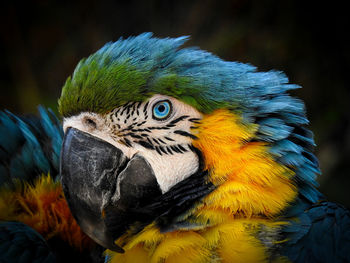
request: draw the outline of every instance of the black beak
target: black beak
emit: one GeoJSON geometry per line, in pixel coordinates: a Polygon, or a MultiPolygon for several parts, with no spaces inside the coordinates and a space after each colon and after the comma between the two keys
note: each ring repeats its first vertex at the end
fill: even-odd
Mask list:
{"type": "Polygon", "coordinates": [[[61,160],[60,167],[62,178],[63,190],[71,211],[80,226],[85,233],[102,246],[111,250],[122,253],[125,251],[122,248],[116,245],[114,241],[126,231],[132,222],[136,220],[135,211],[140,210],[153,200],[162,194],[151,167],[149,163],[140,155],[136,155],[129,159],[124,155],[122,151],[109,143],[91,135],[74,128],[69,128],[66,132],[61,153],[61,160]]]}

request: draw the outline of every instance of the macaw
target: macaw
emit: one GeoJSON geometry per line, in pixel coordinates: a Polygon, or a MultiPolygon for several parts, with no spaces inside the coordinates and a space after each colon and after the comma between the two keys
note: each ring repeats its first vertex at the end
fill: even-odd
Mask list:
{"type": "MultiPolygon", "coordinates": [[[[12,197],[22,185],[15,180],[0,196],[0,205],[7,205],[6,200],[15,200],[6,209],[0,207],[1,214],[7,209],[6,216],[1,216],[4,226],[0,226],[0,237],[11,228],[6,225],[25,223],[17,228],[35,232],[35,237],[48,251],[46,255],[50,256],[50,236],[57,236],[71,247],[79,247],[81,252],[92,247],[99,252],[99,247],[105,248],[105,262],[154,262],[350,262],[350,213],[343,206],[327,201],[317,189],[316,178],[320,171],[317,159],[313,154],[314,142],[312,132],[306,127],[308,123],[303,102],[289,95],[288,91],[300,87],[289,83],[287,77],[280,71],[259,72],[252,65],[225,61],[208,52],[193,47],[181,48],[188,37],[155,39],[150,32],[139,35],[107,44],[91,56],[80,61],[71,77],[64,84],[58,106],[62,119],[63,136],[58,123],[45,121],[48,114],[40,110],[47,138],[55,147],[47,149],[44,144],[37,146],[24,129],[23,135],[40,154],[32,154],[30,161],[36,161],[35,167],[47,166],[34,172],[47,174],[35,178],[25,190],[21,190],[20,201],[12,197]],[[48,200],[47,204],[52,207],[62,201],[62,209],[70,208],[59,220],[47,219],[48,211],[41,203],[33,207],[25,202],[41,193],[55,191],[61,197],[48,200]],[[55,230],[48,231],[39,226],[54,220],[55,230]],[[18,202],[28,219],[22,221],[18,214],[18,202]],[[42,215],[37,218],[33,211],[42,210],[42,215]],[[62,224],[75,230],[63,229],[62,224]],[[57,176],[57,162],[61,172],[57,176]],[[40,149],[48,150],[46,155],[40,149]]],[[[17,126],[25,126],[18,117],[3,115],[3,120],[16,121],[17,126]]],[[[5,153],[14,147],[3,140],[1,144],[5,153]]],[[[14,162],[7,170],[11,177],[18,165],[14,162]]]]}

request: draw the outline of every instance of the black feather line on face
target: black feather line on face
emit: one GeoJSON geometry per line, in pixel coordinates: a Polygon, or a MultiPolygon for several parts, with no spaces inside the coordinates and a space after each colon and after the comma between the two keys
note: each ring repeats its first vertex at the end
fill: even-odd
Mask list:
{"type": "Polygon", "coordinates": [[[171,128],[163,126],[161,127],[148,127],[148,129],[153,130],[168,130],[171,128]]]}
{"type": "Polygon", "coordinates": [[[178,118],[174,120],[169,123],[171,125],[176,124],[176,123],[181,121],[189,117],[188,115],[184,115],[182,116],[181,116],[178,118]]]}
{"type": "Polygon", "coordinates": [[[120,115],[123,115],[127,108],[126,109],[126,105],[121,107],[122,109],[120,113],[120,115]]]}
{"type": "Polygon", "coordinates": [[[138,141],[138,145],[139,144],[144,147],[148,149],[154,150],[155,149],[153,145],[145,141],[138,141]]]}
{"type": "Polygon", "coordinates": [[[177,147],[175,146],[177,145],[171,145],[171,147],[170,145],[171,149],[177,153],[184,153],[177,147]]]}
{"type": "Polygon", "coordinates": [[[158,140],[156,138],[152,138],[153,141],[157,144],[159,144],[158,140]]]}
{"type": "Polygon", "coordinates": [[[139,115],[139,111],[140,107],[142,104],[141,100],[140,102],[137,103],[136,107],[137,115],[139,115]]]}
{"type": "Polygon", "coordinates": [[[118,118],[118,114],[121,108],[118,108],[115,112],[114,114],[116,118],[117,116],[118,118]]]}
{"type": "Polygon", "coordinates": [[[187,151],[184,147],[179,144],[179,145],[176,146],[182,151],[185,152],[187,152],[187,151]]]}
{"type": "Polygon", "coordinates": [[[136,126],[140,126],[146,123],[146,121],[143,121],[143,122],[136,124],[136,126]]]}
{"type": "Polygon", "coordinates": [[[156,147],[155,145],[155,148],[158,154],[162,155],[162,153],[157,145],[156,147]]]}
{"type": "Polygon", "coordinates": [[[143,137],[139,135],[134,134],[130,134],[131,137],[137,139],[142,139],[143,137]]]}
{"type": "Polygon", "coordinates": [[[199,124],[201,119],[197,118],[190,118],[189,121],[193,123],[199,124]]]}
{"type": "Polygon", "coordinates": [[[146,114],[147,108],[149,104],[149,102],[148,100],[143,109],[144,114],[146,114]]]}
{"type": "Polygon", "coordinates": [[[125,114],[129,114],[131,109],[132,107],[133,109],[133,107],[136,103],[137,102],[134,102],[130,103],[127,107],[127,113],[125,114]]]}
{"type": "Polygon", "coordinates": [[[192,139],[197,139],[199,138],[194,135],[185,131],[179,130],[177,130],[173,132],[176,134],[178,134],[183,136],[188,137],[192,139]]]}
{"type": "Polygon", "coordinates": [[[158,138],[158,141],[162,143],[162,144],[166,144],[162,139],[158,138]]]}
{"type": "Polygon", "coordinates": [[[166,146],[165,148],[168,152],[169,154],[173,155],[173,153],[170,148],[171,147],[166,146]]]}
{"type": "Polygon", "coordinates": [[[165,150],[162,146],[158,146],[158,147],[160,150],[161,151],[165,154],[168,154],[167,150],[166,152],[165,150]]]}
{"type": "Polygon", "coordinates": [[[137,102],[135,102],[134,106],[133,104],[131,115],[135,115],[134,114],[136,111],[137,106],[137,102]]]}
{"type": "Polygon", "coordinates": [[[149,137],[146,138],[148,142],[152,145],[153,145],[153,142],[151,141],[149,137]]]}
{"type": "Polygon", "coordinates": [[[132,147],[131,141],[129,139],[125,138],[124,139],[126,146],[131,147],[132,147]]]}

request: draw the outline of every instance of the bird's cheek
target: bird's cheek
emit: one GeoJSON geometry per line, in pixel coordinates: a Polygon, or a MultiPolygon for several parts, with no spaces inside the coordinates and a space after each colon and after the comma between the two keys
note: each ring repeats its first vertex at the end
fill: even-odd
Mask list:
{"type": "Polygon", "coordinates": [[[150,151],[142,153],[145,158],[150,164],[154,173],[158,183],[163,193],[169,191],[173,186],[187,178],[196,172],[197,172],[200,166],[199,163],[200,162],[198,154],[192,151],[188,150],[187,152],[171,154],[166,154],[160,155],[154,151],[150,151]]]}

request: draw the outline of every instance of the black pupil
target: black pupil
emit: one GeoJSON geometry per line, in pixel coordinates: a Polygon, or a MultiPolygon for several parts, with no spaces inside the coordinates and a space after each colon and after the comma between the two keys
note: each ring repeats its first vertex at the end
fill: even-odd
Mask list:
{"type": "Polygon", "coordinates": [[[159,105],[158,108],[159,112],[164,112],[165,110],[166,109],[164,105],[159,105]]]}

